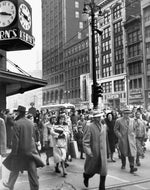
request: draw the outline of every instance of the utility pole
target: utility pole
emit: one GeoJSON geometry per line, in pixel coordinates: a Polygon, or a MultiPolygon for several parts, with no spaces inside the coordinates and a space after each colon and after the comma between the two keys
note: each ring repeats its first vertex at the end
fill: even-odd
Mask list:
{"type": "Polygon", "coordinates": [[[92,70],[93,84],[92,93],[92,97],[93,109],[97,109],[98,103],[98,97],[96,97],[96,93],[95,92],[97,80],[96,79],[96,68],[95,53],[95,5],[94,0],[91,0],[91,22],[92,38],[92,70]]]}
{"type": "Polygon", "coordinates": [[[98,84],[97,82],[96,75],[96,69],[95,52],[95,30],[100,36],[102,33],[103,32],[99,30],[95,25],[96,24],[95,19],[95,12],[99,10],[99,15],[101,15],[101,11],[100,7],[95,4],[94,0],[91,0],[91,2],[86,4],[84,4],[84,6],[83,13],[85,14],[89,14],[91,17],[91,32],[92,32],[91,36],[92,42],[91,46],[92,50],[92,76],[93,80],[92,91],[92,97],[93,109],[97,109],[98,105],[98,98],[96,89],[98,84]],[[87,8],[86,7],[87,5],[90,9],[90,13],[89,13],[87,8]]]}

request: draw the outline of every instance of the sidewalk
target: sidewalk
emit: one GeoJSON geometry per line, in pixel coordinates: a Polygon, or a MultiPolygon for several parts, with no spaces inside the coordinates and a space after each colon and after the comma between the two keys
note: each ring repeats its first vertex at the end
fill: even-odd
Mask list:
{"type": "MultiPolygon", "coordinates": [[[[40,190],[80,190],[84,187],[83,182],[83,172],[84,160],[78,159],[72,159],[72,162],[68,162],[69,166],[68,168],[67,166],[67,171],[68,175],[66,177],[62,177],[62,174],[59,174],[55,173],[54,169],[55,167],[53,160],[53,158],[50,158],[50,166],[46,166],[42,168],[39,168],[38,171],[39,178],[40,190]]],[[[19,174],[19,176],[15,185],[15,190],[30,190],[29,185],[28,178],[26,170],[25,172],[19,174]]],[[[9,175],[9,171],[3,167],[3,181],[5,181],[7,180],[9,175]]],[[[4,188],[2,184],[2,180],[0,180],[0,190],[7,190],[7,188],[4,188]]],[[[42,153],[41,157],[45,164],[45,162],[46,158],[45,153],[42,153]]]]}
{"type": "MultiPolygon", "coordinates": [[[[67,171],[68,175],[65,178],[60,174],[55,173],[54,169],[55,167],[53,160],[53,158],[50,158],[50,165],[38,169],[39,181],[40,186],[39,190],[86,190],[86,189],[83,184],[83,172],[84,164],[85,160],[77,159],[73,159],[72,162],[68,162],[69,166],[68,168],[67,166],[67,171]]],[[[15,185],[15,189],[13,190],[29,190],[29,183],[28,181],[27,172],[22,173],[24,174],[20,173],[20,174],[15,185]]],[[[127,171],[127,173],[122,173],[118,168],[120,168],[120,161],[118,161],[114,164],[110,163],[109,168],[109,175],[112,176],[112,171],[114,172],[115,176],[119,176],[117,174],[119,173],[120,175],[119,177],[121,178],[121,175],[129,175],[127,171]],[[115,166],[116,168],[118,169],[114,170],[115,166]]],[[[98,189],[99,177],[97,174],[90,182],[90,190],[96,190],[98,189]]],[[[107,177],[107,186],[117,183],[115,180],[113,182],[111,177],[107,177]]],[[[150,151],[150,143],[149,138],[146,143],[146,147],[148,154],[150,151]]],[[[9,171],[4,171],[5,175],[4,180],[8,180],[9,171]]],[[[45,164],[46,158],[45,153],[42,153],[41,157],[45,164]]],[[[145,171],[144,166],[139,169],[139,175],[142,174],[140,175],[144,174],[140,172],[145,171]]],[[[1,185],[0,185],[0,190],[8,190],[1,185]]],[[[142,161],[146,161],[146,163],[148,163],[147,159],[148,159],[147,155],[146,158],[142,161]]],[[[116,152],[116,156],[117,158],[117,154],[116,152]]],[[[132,175],[131,178],[133,177],[132,175]]]]}

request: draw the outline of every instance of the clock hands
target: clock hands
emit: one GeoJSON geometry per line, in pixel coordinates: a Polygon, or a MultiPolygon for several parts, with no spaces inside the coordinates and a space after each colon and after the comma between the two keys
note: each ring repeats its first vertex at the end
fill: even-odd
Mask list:
{"type": "Polygon", "coordinates": [[[30,22],[28,17],[21,9],[21,13],[26,21],[29,22],[30,22]]]}
{"type": "Polygon", "coordinates": [[[11,16],[12,14],[5,12],[0,12],[0,15],[5,16],[11,16]]]}

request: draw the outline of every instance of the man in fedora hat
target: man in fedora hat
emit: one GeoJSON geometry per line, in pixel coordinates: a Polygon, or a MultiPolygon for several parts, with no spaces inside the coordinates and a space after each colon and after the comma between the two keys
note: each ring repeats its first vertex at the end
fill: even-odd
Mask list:
{"type": "Polygon", "coordinates": [[[34,108],[35,104],[34,102],[31,102],[30,105],[31,106],[28,111],[28,113],[32,114],[34,118],[34,123],[36,119],[36,111],[37,111],[35,107],[34,108]]]}
{"type": "Polygon", "coordinates": [[[126,157],[128,157],[130,168],[130,173],[133,173],[137,171],[137,168],[134,167],[134,159],[136,155],[136,141],[135,130],[134,119],[129,117],[131,113],[130,109],[127,108],[123,110],[123,117],[117,119],[115,124],[114,131],[116,135],[118,138],[118,143],[121,154],[121,160],[122,164],[121,169],[125,169],[126,163],[126,157]]]}
{"type": "Polygon", "coordinates": [[[25,170],[28,172],[28,176],[30,185],[30,190],[39,190],[39,185],[37,173],[37,167],[43,167],[44,165],[36,149],[35,142],[33,136],[33,124],[30,120],[25,117],[26,109],[24,106],[18,106],[17,113],[16,121],[15,122],[13,131],[14,131],[13,135],[12,146],[12,151],[4,161],[3,163],[8,170],[10,170],[10,173],[9,178],[7,183],[4,183],[4,186],[8,188],[9,190],[13,190],[14,188],[15,183],[18,177],[20,170],[21,172],[25,170]]]}
{"type": "Polygon", "coordinates": [[[84,184],[87,188],[89,184],[88,183],[90,178],[94,176],[96,174],[100,174],[100,177],[99,190],[105,190],[105,183],[107,172],[107,158],[106,139],[106,125],[101,118],[102,117],[104,115],[96,111],[93,114],[93,118],[91,122],[92,123],[87,123],[84,130],[83,139],[83,145],[84,151],[86,155],[86,161],[85,159],[83,178],[84,176],[84,184]]]}

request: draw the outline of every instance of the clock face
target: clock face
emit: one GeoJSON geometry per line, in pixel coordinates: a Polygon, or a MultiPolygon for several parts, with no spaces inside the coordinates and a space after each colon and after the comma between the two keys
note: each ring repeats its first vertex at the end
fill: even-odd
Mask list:
{"type": "Polygon", "coordinates": [[[29,9],[25,4],[21,4],[19,7],[19,19],[22,26],[25,30],[29,30],[31,27],[31,14],[29,9]]]}
{"type": "Polygon", "coordinates": [[[16,16],[16,8],[14,4],[10,1],[1,1],[0,4],[0,27],[6,27],[10,25],[14,20],[16,16]]]}

